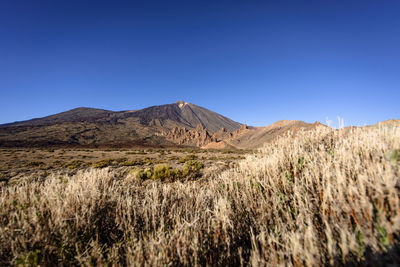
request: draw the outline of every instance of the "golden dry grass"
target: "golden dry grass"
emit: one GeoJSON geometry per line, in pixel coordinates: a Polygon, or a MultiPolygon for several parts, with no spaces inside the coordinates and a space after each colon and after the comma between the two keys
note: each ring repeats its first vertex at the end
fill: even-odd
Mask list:
{"type": "Polygon", "coordinates": [[[157,181],[140,181],[132,174],[123,174],[117,169],[88,169],[71,176],[54,173],[47,178],[29,177],[15,185],[3,185],[0,190],[0,265],[20,264],[43,265],[117,265],[191,265],[311,266],[372,263],[378,260],[387,260],[384,255],[396,256],[400,232],[399,168],[400,128],[358,129],[336,131],[319,126],[315,131],[301,132],[294,137],[282,138],[243,160],[235,167],[217,175],[213,173],[197,181],[165,183],[157,181]]]}

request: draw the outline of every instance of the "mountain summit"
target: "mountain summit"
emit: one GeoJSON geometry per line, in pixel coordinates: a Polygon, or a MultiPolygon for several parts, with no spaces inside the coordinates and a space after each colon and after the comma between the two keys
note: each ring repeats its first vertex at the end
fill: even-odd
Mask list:
{"type": "Polygon", "coordinates": [[[156,120],[165,125],[171,125],[171,122],[180,124],[182,126],[190,128],[196,128],[199,124],[204,126],[205,128],[213,133],[219,131],[222,127],[229,131],[233,131],[240,128],[241,124],[233,121],[230,119],[219,114],[199,106],[180,100],[172,104],[158,106],[154,106],[133,112],[129,116],[140,118],[142,125],[149,125],[152,121],[156,120]]]}

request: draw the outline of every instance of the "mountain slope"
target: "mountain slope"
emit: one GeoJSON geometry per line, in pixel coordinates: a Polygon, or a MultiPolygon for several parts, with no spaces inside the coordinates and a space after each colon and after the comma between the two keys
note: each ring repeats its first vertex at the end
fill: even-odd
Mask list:
{"type": "Polygon", "coordinates": [[[11,126],[32,126],[47,125],[51,125],[60,123],[73,122],[89,122],[94,121],[99,119],[103,119],[109,116],[115,112],[106,110],[100,109],[81,107],[67,111],[59,113],[54,115],[47,116],[42,118],[37,118],[29,120],[11,123],[0,125],[0,127],[11,126]]]}
{"type": "Polygon", "coordinates": [[[239,129],[231,133],[227,132],[226,131],[224,135],[222,132],[217,132],[213,137],[218,140],[215,142],[211,142],[202,148],[215,148],[219,149],[226,148],[253,149],[260,148],[266,143],[274,141],[277,137],[282,136],[290,132],[295,133],[300,130],[311,130],[318,126],[323,125],[317,122],[313,124],[307,123],[300,121],[293,120],[289,121],[283,120],[270,125],[266,127],[249,127],[244,125],[239,129]]]}
{"type": "Polygon", "coordinates": [[[55,145],[74,146],[151,146],[160,147],[164,146],[185,145],[194,146],[210,142],[207,138],[201,137],[195,133],[192,133],[190,141],[182,140],[177,141],[168,134],[175,129],[181,128],[195,132],[198,124],[203,132],[202,136],[208,136],[222,128],[234,131],[242,125],[221,115],[190,103],[179,101],[172,104],[151,107],[135,111],[121,111],[117,112],[99,109],[85,108],[78,108],[42,118],[0,125],[0,146],[51,146],[55,145]],[[199,138],[203,139],[200,143],[199,138]]]}
{"type": "Polygon", "coordinates": [[[189,128],[196,128],[199,124],[204,126],[208,131],[215,132],[225,127],[229,131],[233,131],[239,128],[241,124],[233,121],[230,119],[214,112],[199,106],[179,100],[178,102],[171,104],[159,106],[155,106],[132,112],[127,116],[132,117],[136,117],[140,118],[140,122],[145,125],[155,124],[151,122],[157,121],[166,123],[168,121],[173,121],[189,128]]]}

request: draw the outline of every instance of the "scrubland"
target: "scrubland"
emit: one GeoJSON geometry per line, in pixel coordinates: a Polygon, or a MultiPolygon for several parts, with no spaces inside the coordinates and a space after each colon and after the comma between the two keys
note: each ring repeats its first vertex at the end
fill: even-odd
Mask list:
{"type": "Polygon", "coordinates": [[[0,265],[124,265],[147,266],[181,265],[186,266],[206,265],[299,266],[384,264],[398,261],[400,224],[399,174],[400,162],[400,128],[393,127],[332,130],[322,126],[314,130],[286,136],[254,153],[223,171],[211,167],[204,169],[201,176],[196,174],[201,165],[191,162],[188,167],[174,168],[164,165],[153,166],[145,176],[143,169],[130,169],[126,166],[98,168],[89,166],[70,175],[54,169],[45,177],[32,174],[0,185],[0,265]]]}

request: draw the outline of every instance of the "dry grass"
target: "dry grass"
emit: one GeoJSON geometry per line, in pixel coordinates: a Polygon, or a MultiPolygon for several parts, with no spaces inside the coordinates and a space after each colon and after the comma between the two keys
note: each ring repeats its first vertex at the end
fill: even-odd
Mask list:
{"type": "Polygon", "coordinates": [[[316,131],[299,133],[296,138],[283,138],[241,161],[237,166],[217,175],[206,177],[196,181],[165,183],[158,181],[140,181],[132,174],[125,174],[116,169],[88,169],[71,176],[53,173],[48,178],[28,177],[18,184],[2,186],[0,193],[0,265],[17,264],[65,265],[76,264],[95,265],[111,263],[115,265],[255,265],[313,266],[364,263],[385,259],[381,255],[395,255],[400,230],[399,169],[400,128],[360,129],[335,131],[319,127],[316,131]]]}
{"type": "Polygon", "coordinates": [[[149,149],[145,150],[125,149],[96,149],[90,150],[79,148],[63,150],[65,149],[22,149],[14,148],[10,149],[0,148],[0,184],[4,181],[12,182],[21,178],[21,177],[42,171],[65,171],[66,169],[73,172],[90,167],[100,168],[109,167],[116,168],[126,166],[148,168],[161,163],[169,164],[173,167],[179,167],[189,160],[195,158],[203,163],[207,167],[215,164],[217,160],[226,163],[235,162],[246,154],[252,153],[251,151],[241,150],[220,150],[180,149],[181,150],[165,149],[149,149]]]}

